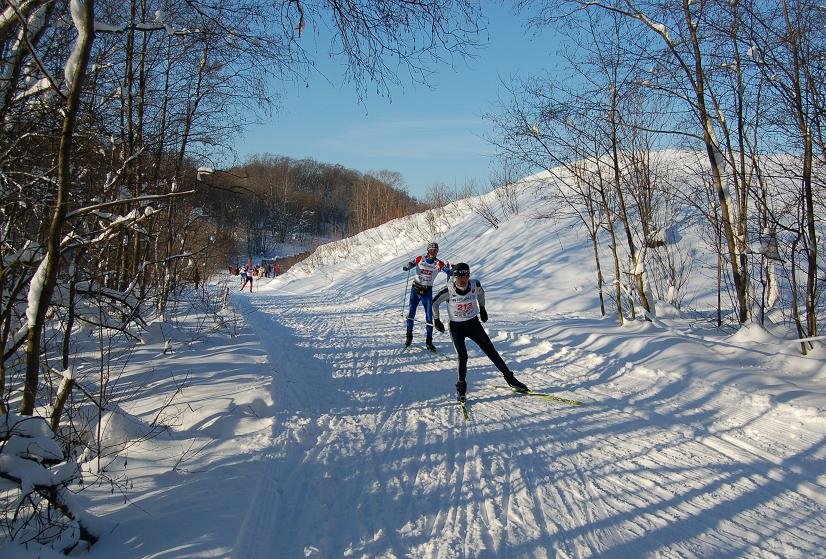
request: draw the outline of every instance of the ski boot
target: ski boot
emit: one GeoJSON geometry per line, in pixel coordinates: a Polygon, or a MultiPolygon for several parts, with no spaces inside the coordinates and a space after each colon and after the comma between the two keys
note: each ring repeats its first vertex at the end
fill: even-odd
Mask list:
{"type": "Polygon", "coordinates": [[[426,345],[426,349],[435,352],[437,351],[436,347],[433,345],[431,337],[427,337],[425,347],[426,345]]]}
{"type": "Polygon", "coordinates": [[[457,395],[457,400],[460,402],[466,402],[466,391],[467,385],[466,381],[459,381],[456,383],[457,395]]]}
{"type": "Polygon", "coordinates": [[[521,392],[529,392],[529,388],[523,383],[516,379],[512,372],[508,372],[510,373],[503,375],[506,382],[510,387],[516,391],[521,392]]]}
{"type": "Polygon", "coordinates": [[[406,346],[404,347],[409,347],[411,345],[413,337],[412,332],[407,332],[404,344],[406,346]]]}

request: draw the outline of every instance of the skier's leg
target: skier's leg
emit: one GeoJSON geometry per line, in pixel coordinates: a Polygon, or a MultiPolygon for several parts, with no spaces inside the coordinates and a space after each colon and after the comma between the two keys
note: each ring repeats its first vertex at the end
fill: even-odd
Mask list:
{"type": "Polygon", "coordinates": [[[458,364],[457,373],[458,371],[458,380],[461,382],[465,382],[467,367],[468,355],[465,340],[467,336],[464,331],[463,323],[451,322],[449,324],[450,333],[457,354],[458,364]]]}
{"type": "Polygon", "coordinates": [[[493,363],[501,373],[507,377],[512,374],[508,367],[493,345],[489,337],[477,319],[468,320],[468,331],[467,336],[477,344],[493,363]]]}
{"type": "Polygon", "coordinates": [[[412,334],[417,307],[419,303],[419,295],[415,290],[411,289],[409,303],[407,323],[407,332],[412,334]]]}
{"type": "Polygon", "coordinates": [[[450,322],[449,325],[451,337],[457,354],[458,362],[458,379],[456,384],[457,396],[460,401],[464,401],[466,396],[467,383],[466,378],[468,355],[465,342],[466,335],[464,331],[463,323],[450,322]]]}
{"type": "Polygon", "coordinates": [[[502,374],[507,384],[516,390],[524,392],[529,391],[529,388],[523,383],[516,379],[513,373],[507,366],[504,361],[498,353],[478,320],[474,318],[470,320],[468,336],[478,345],[499,370],[502,374]]]}
{"type": "Polygon", "coordinates": [[[421,299],[426,313],[426,344],[428,345],[428,349],[434,349],[432,346],[433,324],[432,307],[432,291],[431,291],[421,297],[421,299]]]}

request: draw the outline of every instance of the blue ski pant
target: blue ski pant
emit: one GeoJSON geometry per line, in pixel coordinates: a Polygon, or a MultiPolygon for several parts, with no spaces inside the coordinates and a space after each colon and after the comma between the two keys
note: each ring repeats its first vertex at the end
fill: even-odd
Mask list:
{"type": "Polygon", "coordinates": [[[407,324],[407,333],[412,335],[414,324],[414,320],[417,308],[420,302],[424,307],[426,315],[426,333],[428,339],[432,338],[433,328],[432,305],[432,288],[428,289],[425,294],[420,295],[415,289],[411,288],[407,324]]]}

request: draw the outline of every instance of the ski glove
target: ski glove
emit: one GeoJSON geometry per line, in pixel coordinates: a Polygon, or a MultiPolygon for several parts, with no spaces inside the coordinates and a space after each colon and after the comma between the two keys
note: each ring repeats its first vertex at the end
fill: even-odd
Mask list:
{"type": "Polygon", "coordinates": [[[479,313],[480,318],[482,322],[486,322],[488,320],[488,316],[486,311],[484,307],[481,307],[479,313]]]}
{"type": "Polygon", "coordinates": [[[445,329],[444,325],[441,321],[441,320],[437,318],[437,319],[434,320],[434,326],[439,332],[444,333],[445,329]]]}

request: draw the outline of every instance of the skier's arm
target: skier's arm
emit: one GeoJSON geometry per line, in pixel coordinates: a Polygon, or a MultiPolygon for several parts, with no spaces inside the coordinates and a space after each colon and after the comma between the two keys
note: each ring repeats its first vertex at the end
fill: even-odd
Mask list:
{"type": "Polygon", "coordinates": [[[432,305],[432,314],[434,321],[440,319],[439,308],[440,304],[448,299],[449,295],[446,287],[440,290],[437,295],[433,298],[432,305]]]}
{"type": "Polygon", "coordinates": [[[482,322],[486,322],[488,318],[487,312],[485,308],[485,299],[484,290],[482,287],[480,282],[476,281],[476,285],[477,301],[479,305],[479,317],[482,322]]]}
{"type": "Polygon", "coordinates": [[[449,278],[453,276],[453,272],[451,267],[448,262],[444,262],[440,261],[441,265],[441,269],[448,277],[449,278]]]}
{"type": "Polygon", "coordinates": [[[479,281],[476,281],[477,293],[476,292],[477,297],[477,301],[481,310],[485,308],[485,294],[484,290],[479,281]]]}
{"type": "Polygon", "coordinates": [[[403,271],[407,271],[413,268],[418,264],[421,259],[421,256],[417,256],[415,260],[411,260],[407,262],[407,264],[403,266],[403,271]]]}

